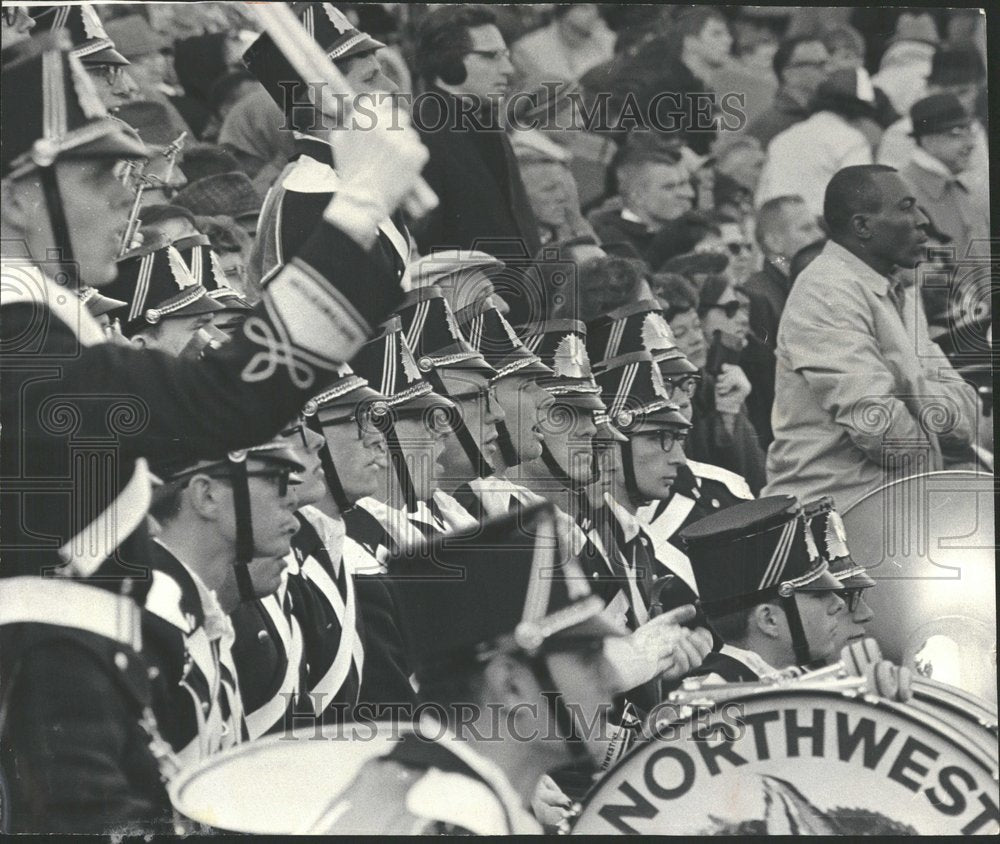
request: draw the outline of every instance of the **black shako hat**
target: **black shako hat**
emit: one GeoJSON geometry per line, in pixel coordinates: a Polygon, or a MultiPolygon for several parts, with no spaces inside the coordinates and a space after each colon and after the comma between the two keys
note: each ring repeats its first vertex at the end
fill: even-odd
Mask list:
{"type": "Polygon", "coordinates": [[[155,325],[165,318],[219,312],[225,310],[224,306],[210,297],[207,290],[193,277],[178,251],[172,245],[155,242],[128,252],[117,261],[118,275],[113,282],[102,289],[103,294],[128,302],[127,308],[120,309],[124,333],[130,334],[148,325],[155,325]]]}
{"type": "Polygon", "coordinates": [[[144,158],[149,154],[142,142],[129,136],[121,123],[110,118],[80,60],[73,55],[65,33],[57,32],[26,39],[7,48],[1,54],[0,88],[4,102],[19,104],[17,119],[9,117],[0,122],[0,158],[3,178],[50,166],[63,158],[144,158]]]}
{"type": "Polygon", "coordinates": [[[650,354],[641,351],[616,357],[604,362],[595,377],[601,389],[601,397],[607,408],[609,422],[623,434],[628,435],[667,428],[689,429],[692,425],[681,413],[679,407],[672,402],[660,370],[650,354]]]}
{"type": "Polygon", "coordinates": [[[117,50],[115,44],[106,31],[93,3],[84,2],[62,5],[26,6],[26,10],[36,24],[31,32],[32,38],[46,32],[66,32],[72,44],[71,54],[79,58],[84,65],[130,65],[129,61],[117,50]]]}
{"type": "Polygon", "coordinates": [[[803,505],[803,513],[820,557],[828,562],[829,570],[844,588],[859,588],[875,586],[875,582],[867,573],[866,569],[854,561],[847,543],[846,529],[840,515],[835,508],[834,499],[828,495],[803,505]]]}
{"type": "Polygon", "coordinates": [[[518,334],[524,338],[524,345],[542,360],[553,372],[552,377],[539,377],[538,384],[562,401],[571,400],[576,404],[603,413],[606,409],[599,397],[600,389],[594,380],[587,349],[586,328],[582,322],[574,320],[551,320],[518,327],[518,334]]]}
{"type": "Polygon", "coordinates": [[[253,310],[253,306],[228,285],[228,280],[218,254],[211,249],[209,238],[205,235],[197,234],[176,240],[171,244],[178,252],[194,279],[208,291],[208,295],[228,310],[249,311],[253,310]]]}
{"type": "Polygon", "coordinates": [[[702,605],[709,616],[726,614],[751,607],[775,598],[790,598],[797,591],[819,591],[840,590],[841,584],[828,570],[827,561],[820,557],[796,499],[790,495],[767,497],[741,503],[715,513],[688,526],[680,535],[691,563],[702,605]]]}
{"type": "Polygon", "coordinates": [[[499,652],[517,652],[532,656],[546,650],[583,646],[585,642],[621,635],[620,630],[601,615],[605,603],[592,593],[582,570],[572,556],[565,562],[556,531],[553,505],[547,503],[484,523],[471,532],[435,537],[419,555],[396,556],[388,561],[388,576],[397,592],[402,632],[412,669],[419,680],[448,679],[499,652]]]}
{"type": "MultiPolygon", "coordinates": [[[[291,129],[307,129],[317,122],[318,117],[315,113],[305,123],[296,119],[305,115],[302,109],[296,114],[295,104],[309,103],[307,82],[316,82],[320,80],[303,80],[287,60],[267,33],[262,33],[243,55],[243,63],[258,80],[285,114],[291,129]]],[[[337,62],[382,48],[385,44],[358,30],[332,3],[301,2],[289,4],[305,29],[332,61],[337,62]]]]}
{"type": "Polygon", "coordinates": [[[460,329],[468,339],[470,344],[496,371],[495,380],[514,375],[551,377],[554,373],[538,356],[526,347],[514,329],[501,313],[492,297],[487,297],[461,310],[456,316],[460,329]]]}
{"type": "Polygon", "coordinates": [[[653,300],[645,300],[618,308],[594,320],[587,324],[587,347],[590,358],[598,366],[605,361],[622,355],[645,351],[651,355],[663,374],[678,376],[699,373],[698,368],[691,363],[679,348],[659,303],[653,300]]]}

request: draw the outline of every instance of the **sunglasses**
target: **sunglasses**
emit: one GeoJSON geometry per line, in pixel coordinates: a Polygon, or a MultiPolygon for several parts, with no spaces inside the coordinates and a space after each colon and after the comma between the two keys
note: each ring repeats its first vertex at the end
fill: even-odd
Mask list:
{"type": "Polygon", "coordinates": [[[848,612],[853,613],[857,610],[865,587],[853,587],[840,590],[836,593],[846,604],[848,612]]]}
{"type": "Polygon", "coordinates": [[[699,376],[692,374],[674,379],[663,375],[663,380],[668,389],[669,398],[673,398],[674,394],[679,391],[689,398],[692,398],[697,390],[700,380],[699,376]]]}
{"type": "Polygon", "coordinates": [[[733,300],[725,303],[718,303],[707,306],[709,310],[715,309],[722,310],[727,318],[731,319],[735,318],[740,311],[745,308],[745,304],[737,300],[733,300]]]}

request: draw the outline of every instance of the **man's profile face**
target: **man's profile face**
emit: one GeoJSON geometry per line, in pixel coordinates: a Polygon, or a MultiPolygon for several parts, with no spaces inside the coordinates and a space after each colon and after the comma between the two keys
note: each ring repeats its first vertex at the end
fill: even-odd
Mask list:
{"type": "MultiPolygon", "coordinates": [[[[442,367],[439,371],[447,393],[457,406],[465,426],[488,462],[493,463],[498,449],[497,440],[498,436],[497,423],[505,419],[504,410],[491,393],[488,379],[479,372],[452,367],[442,367]]],[[[445,439],[444,450],[439,461],[443,470],[443,477],[463,481],[471,479],[474,469],[455,433],[445,439]]]]}
{"type": "Polygon", "coordinates": [[[852,613],[848,608],[837,615],[837,628],[831,658],[836,659],[843,648],[865,637],[866,633],[866,627],[872,620],[875,615],[865,599],[866,590],[862,590],[852,613]]]}
{"type": "Polygon", "coordinates": [[[963,127],[954,127],[948,131],[932,134],[921,138],[919,145],[928,153],[945,165],[953,174],[958,175],[967,169],[975,145],[971,125],[963,127]]]}
{"type": "Polygon", "coordinates": [[[166,317],[158,324],[142,331],[133,337],[133,344],[141,348],[148,348],[160,350],[174,357],[179,357],[183,351],[201,328],[211,325],[213,321],[213,313],[208,313],[188,316],[166,317]]]}
{"type": "Polygon", "coordinates": [[[824,235],[815,217],[809,213],[804,203],[795,202],[788,205],[784,211],[783,216],[784,227],[781,233],[780,253],[789,259],[803,248],[819,240],[824,235]]]}
{"type": "Polygon", "coordinates": [[[693,207],[695,194],[688,170],[681,164],[674,165],[658,162],[650,162],[641,169],[642,174],[637,193],[644,212],[655,222],[664,223],[677,219],[693,207]]]}
{"type": "Polygon", "coordinates": [[[533,377],[520,377],[515,374],[498,380],[493,387],[494,397],[504,411],[506,427],[510,435],[515,450],[522,463],[541,458],[543,437],[540,421],[547,407],[553,403],[554,399],[547,391],[537,385],[533,377]]]}
{"type": "Polygon", "coordinates": [[[783,78],[785,87],[794,89],[803,99],[807,100],[812,97],[820,83],[825,79],[828,72],[829,53],[821,41],[804,41],[795,47],[783,72],[783,78]]]}
{"type": "Polygon", "coordinates": [[[343,70],[345,77],[350,84],[350,88],[358,94],[385,93],[395,93],[399,88],[383,71],[382,66],[373,51],[350,60],[347,68],[343,70]]]}
{"type": "Polygon", "coordinates": [[[466,79],[460,84],[453,86],[456,92],[483,99],[494,98],[504,95],[508,92],[514,71],[506,44],[498,28],[492,24],[470,27],[468,32],[471,43],[471,49],[462,60],[466,71],[466,79]]]}
{"type": "Polygon", "coordinates": [[[812,660],[827,660],[834,656],[834,648],[839,625],[839,617],[847,610],[844,601],[833,591],[798,591],[795,598],[804,633],[809,646],[810,656],[812,660]]]}
{"type": "Polygon", "coordinates": [[[874,173],[874,181],[880,192],[880,206],[878,210],[868,215],[871,234],[868,247],[872,255],[904,268],[911,268],[924,259],[925,248],[928,238],[923,228],[929,221],[917,205],[911,190],[896,172],[874,173]]]}
{"type": "Polygon", "coordinates": [[[540,425],[548,449],[557,463],[571,480],[580,483],[586,483],[592,478],[593,462],[593,438],[597,432],[592,409],[578,406],[557,397],[554,402],[544,410],[544,419],[540,425]]]}
{"type": "Polygon", "coordinates": [[[348,499],[353,502],[365,497],[377,495],[382,489],[388,462],[385,440],[384,436],[370,420],[361,427],[354,420],[343,423],[324,425],[324,433],[330,453],[334,460],[337,476],[348,499]]]}
{"type": "Polygon", "coordinates": [[[700,58],[713,67],[720,67],[726,60],[732,46],[733,40],[726,22],[721,18],[713,17],[706,21],[699,35],[689,41],[695,48],[700,58]]]}

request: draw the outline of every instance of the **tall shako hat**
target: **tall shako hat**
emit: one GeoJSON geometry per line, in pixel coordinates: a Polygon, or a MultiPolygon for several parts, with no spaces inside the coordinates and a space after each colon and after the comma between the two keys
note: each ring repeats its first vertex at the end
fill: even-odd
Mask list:
{"type": "Polygon", "coordinates": [[[820,556],[828,562],[830,573],[834,575],[844,588],[859,588],[875,586],[875,582],[868,574],[864,567],[854,561],[847,543],[846,531],[842,518],[835,508],[834,499],[828,495],[803,505],[803,513],[820,556]]]}
{"type": "Polygon", "coordinates": [[[606,410],[598,397],[600,390],[594,379],[587,351],[587,340],[586,327],[582,322],[573,320],[551,320],[518,327],[518,332],[524,339],[525,346],[539,357],[553,372],[553,376],[539,378],[537,382],[553,395],[563,399],[571,399],[598,412],[606,410]]]}
{"type": "MultiPolygon", "coordinates": [[[[264,33],[243,53],[243,61],[246,67],[261,83],[285,114],[290,126],[295,129],[308,129],[315,121],[316,115],[311,116],[308,123],[298,122],[294,103],[307,102],[308,82],[316,83],[320,80],[303,80],[277,47],[268,33],[264,33]]],[[[305,2],[290,4],[306,30],[332,61],[337,62],[382,48],[384,44],[355,28],[348,18],[331,3],[305,2]]]]}
{"type": "Polygon", "coordinates": [[[629,496],[637,503],[644,500],[638,486],[630,435],[667,429],[686,431],[692,426],[672,402],[658,366],[648,352],[635,352],[605,361],[595,378],[601,389],[609,423],[625,437],[625,441],[620,444],[625,487],[629,496]]]}
{"type": "Polygon", "coordinates": [[[691,424],[680,412],[679,407],[672,402],[658,366],[647,352],[641,351],[623,355],[603,362],[595,377],[601,389],[602,399],[607,408],[610,422],[626,435],[669,427],[690,428],[691,424]]]}
{"type": "MultiPolygon", "coordinates": [[[[271,441],[248,449],[232,451],[219,458],[184,462],[163,461],[153,466],[165,485],[154,491],[154,497],[163,495],[180,483],[196,474],[213,470],[224,470],[232,482],[235,517],[236,549],[235,569],[237,586],[242,600],[253,601],[256,597],[248,567],[255,554],[249,484],[249,461],[261,462],[288,472],[289,476],[304,471],[304,467],[296,460],[294,454],[281,442],[271,441]]],[[[298,479],[291,478],[291,482],[298,483],[298,479]]]]}
{"type": "Polygon", "coordinates": [[[433,702],[435,685],[466,675],[498,653],[518,654],[533,670],[546,694],[546,701],[561,736],[580,760],[587,757],[574,719],[551,676],[545,656],[552,651],[590,648],[594,642],[623,635],[602,613],[605,603],[592,592],[576,558],[560,551],[553,506],[547,503],[486,522],[469,532],[434,538],[420,554],[390,558],[387,571],[397,592],[401,627],[409,662],[424,694],[433,702]]]}
{"type": "MultiPolygon", "coordinates": [[[[400,319],[407,343],[412,350],[419,368],[438,393],[451,397],[454,391],[446,385],[441,373],[442,369],[457,369],[477,372],[491,381],[498,373],[463,335],[452,310],[440,289],[430,286],[412,290],[405,294],[396,312],[400,319]]],[[[478,476],[487,477],[494,471],[483,455],[476,439],[468,429],[460,415],[456,415],[453,421],[454,433],[478,476]]]]}
{"type": "Polygon", "coordinates": [[[143,158],[148,154],[140,140],[129,137],[122,124],[110,118],[80,60],[71,54],[66,32],[55,32],[22,40],[0,53],[0,91],[4,103],[20,103],[17,119],[0,120],[0,158],[3,178],[17,177],[38,168],[55,247],[59,249],[64,263],[72,264],[74,260],[69,227],[53,165],[58,160],[69,158],[143,158]]]}
{"type": "Polygon", "coordinates": [[[36,24],[31,33],[34,38],[45,32],[66,32],[72,45],[70,52],[86,65],[130,65],[129,61],[117,51],[114,43],[107,33],[93,3],[87,2],[59,5],[33,6],[25,7],[36,24]]]}
{"type": "Polygon", "coordinates": [[[383,324],[383,333],[366,342],[351,361],[355,373],[362,377],[384,397],[389,411],[383,419],[384,431],[391,462],[409,511],[416,512],[417,498],[395,427],[394,420],[405,417],[422,416],[427,422],[436,411],[444,410],[454,419],[456,406],[448,399],[434,392],[429,382],[424,380],[403,334],[399,317],[392,317],[383,324]]]}
{"type": "Polygon", "coordinates": [[[123,332],[129,336],[146,326],[158,324],[163,318],[220,312],[225,308],[209,296],[207,291],[191,274],[180,254],[172,245],[155,242],[127,253],[117,260],[118,274],[116,280],[103,289],[106,294],[129,302],[126,310],[122,310],[123,332]]]}
{"type": "MultiPolygon", "coordinates": [[[[359,432],[363,433],[369,424],[379,425],[388,412],[387,398],[371,388],[366,380],[358,375],[345,363],[338,368],[336,380],[306,403],[302,412],[306,424],[313,430],[322,435],[325,427],[353,422],[357,424],[359,432]]],[[[324,474],[332,496],[341,512],[346,512],[354,506],[354,502],[349,499],[340,480],[332,453],[325,441],[319,453],[324,474]]]]}
{"type": "Polygon", "coordinates": [[[710,618],[746,609],[777,598],[788,619],[796,661],[805,666],[812,660],[795,599],[796,591],[828,591],[841,589],[840,582],[829,572],[827,561],[820,557],[797,500],[790,495],[767,497],[741,503],[715,513],[685,528],[680,535],[691,563],[702,605],[710,618]]]}
{"type": "MultiPolygon", "coordinates": [[[[492,381],[515,376],[531,378],[549,377],[554,374],[535,354],[526,348],[513,328],[499,310],[493,296],[487,296],[462,309],[456,316],[460,328],[469,339],[471,344],[497,372],[492,381]]],[[[506,466],[513,467],[520,463],[520,457],[505,421],[497,422],[499,450],[506,466]]]]}
{"type": "Polygon", "coordinates": [[[177,250],[193,278],[208,291],[208,295],[228,310],[251,311],[254,307],[227,284],[228,280],[218,255],[211,248],[209,238],[202,234],[196,234],[174,241],[171,245],[177,250]]]}
{"type": "Polygon", "coordinates": [[[698,374],[698,370],[677,346],[673,334],[658,302],[651,300],[644,301],[623,306],[588,323],[587,328],[588,355],[597,364],[627,354],[645,351],[651,355],[663,374],[675,376],[698,374]]]}

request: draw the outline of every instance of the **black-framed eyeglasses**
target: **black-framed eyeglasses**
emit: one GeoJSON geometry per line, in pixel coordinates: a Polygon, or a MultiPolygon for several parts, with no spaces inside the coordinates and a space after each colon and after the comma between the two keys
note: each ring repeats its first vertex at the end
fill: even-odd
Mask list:
{"type": "Polygon", "coordinates": [[[300,422],[288,427],[281,431],[280,436],[283,438],[292,438],[299,435],[303,448],[307,448],[308,446],[305,430],[305,426],[300,422]]]}
{"type": "Polygon", "coordinates": [[[455,393],[450,393],[448,398],[462,402],[479,400],[487,410],[495,411],[497,404],[497,400],[492,391],[488,386],[484,386],[474,391],[455,393]]]}
{"type": "Polygon", "coordinates": [[[836,591],[838,596],[845,602],[849,613],[853,613],[858,609],[863,592],[866,587],[851,587],[836,591]]]}
{"type": "Polygon", "coordinates": [[[682,445],[686,442],[688,434],[687,430],[678,430],[662,429],[654,432],[643,432],[643,436],[654,438],[662,451],[668,453],[673,449],[675,445],[682,445]]]}
{"type": "Polygon", "coordinates": [[[728,302],[712,304],[706,307],[710,310],[715,309],[722,310],[727,318],[732,319],[746,306],[743,302],[736,300],[732,300],[728,302]]]}
{"type": "Polygon", "coordinates": [[[673,378],[663,375],[663,381],[668,390],[669,397],[672,398],[678,390],[689,398],[693,398],[700,382],[699,376],[695,374],[691,374],[673,378]]]}
{"type": "MultiPolygon", "coordinates": [[[[290,479],[292,472],[291,468],[267,468],[269,469],[250,470],[246,472],[246,478],[261,478],[270,480],[274,482],[280,498],[285,498],[288,493],[289,486],[292,485],[290,479]]],[[[204,473],[209,477],[217,480],[232,481],[230,473],[204,473]]]]}
{"type": "Polygon", "coordinates": [[[510,49],[505,47],[493,50],[485,50],[477,49],[469,50],[467,54],[478,55],[493,61],[501,59],[505,59],[509,60],[511,55],[510,49]]]}
{"type": "Polygon", "coordinates": [[[99,65],[91,66],[91,69],[98,75],[103,76],[109,86],[115,86],[120,84],[124,78],[125,74],[125,66],[121,65],[109,65],[99,65]]]}

